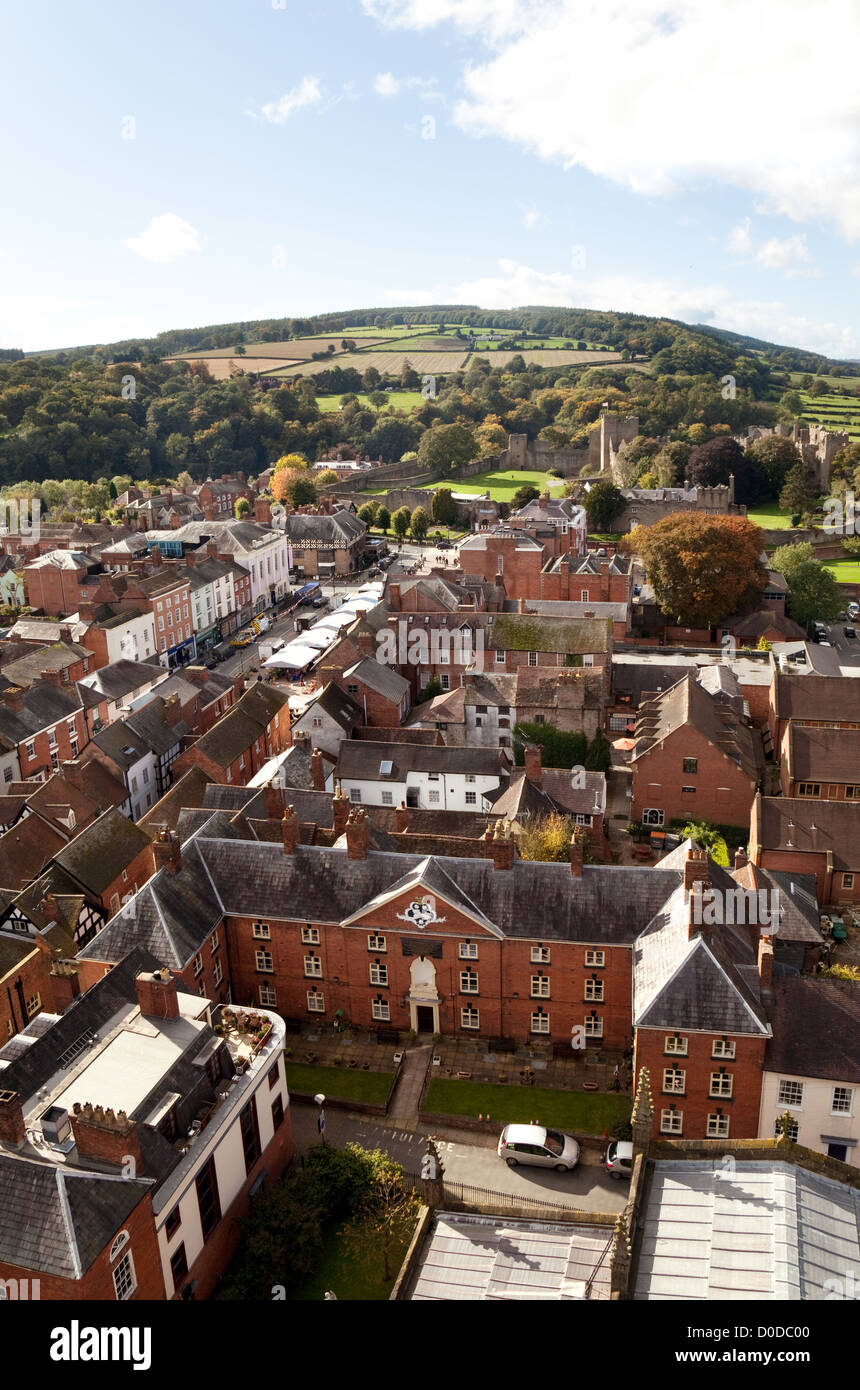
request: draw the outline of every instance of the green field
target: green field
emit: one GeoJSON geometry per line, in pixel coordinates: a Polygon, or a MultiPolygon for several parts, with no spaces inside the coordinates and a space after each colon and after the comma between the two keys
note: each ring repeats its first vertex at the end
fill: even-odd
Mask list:
{"type": "Polygon", "coordinates": [[[835,431],[844,431],[853,437],[860,437],[860,399],[832,394],[812,397],[808,392],[800,392],[803,408],[803,420],[812,423],[820,423],[835,431]]]}
{"type": "Polygon", "coordinates": [[[449,486],[455,491],[482,493],[488,490],[493,500],[510,503],[515,492],[524,485],[531,484],[541,491],[548,487],[551,493],[557,493],[564,485],[564,480],[549,477],[546,472],[534,470],[508,470],[483,473],[461,479],[453,478],[421,485],[427,489],[435,489],[441,486],[449,486]]]}
{"type": "Polygon", "coordinates": [[[823,561],[824,566],[834,577],[838,583],[847,584],[860,584],[860,560],[852,559],[823,561]]]}
{"type": "Polygon", "coordinates": [[[614,1125],[629,1120],[631,1109],[631,1098],[619,1094],[587,1093],[526,1088],[453,1080],[434,1080],[429,1087],[422,1108],[430,1112],[478,1118],[478,1114],[488,1115],[501,1126],[507,1123],[528,1123],[533,1122],[588,1134],[610,1133],[614,1125]]]}
{"type": "Polygon", "coordinates": [[[776,502],[772,502],[748,511],[748,519],[766,530],[791,529],[791,513],[780,509],[776,502]]]}
{"type": "MultiPolygon", "coordinates": [[[[419,391],[404,390],[386,393],[387,397],[386,405],[379,408],[385,410],[388,406],[402,410],[410,410],[423,404],[424,399],[419,391]]],[[[337,412],[340,408],[342,395],[317,395],[316,400],[319,409],[324,413],[337,412]]],[[[375,409],[367,393],[357,393],[358,401],[367,408],[375,409]]]]}
{"type": "Polygon", "coordinates": [[[382,1105],[386,1103],[393,1080],[393,1074],[295,1063],[288,1059],[285,1064],[289,1091],[313,1096],[318,1092],[341,1099],[356,1100],[382,1105]]]}

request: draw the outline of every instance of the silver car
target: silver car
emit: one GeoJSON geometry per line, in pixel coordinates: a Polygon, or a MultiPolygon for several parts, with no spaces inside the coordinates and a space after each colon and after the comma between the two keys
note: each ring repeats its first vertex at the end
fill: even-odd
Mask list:
{"type": "Polygon", "coordinates": [[[511,1124],[504,1129],[500,1138],[497,1152],[509,1167],[528,1165],[553,1168],[557,1171],[570,1171],[579,1162],[580,1146],[574,1138],[561,1132],[535,1125],[511,1124]]]}

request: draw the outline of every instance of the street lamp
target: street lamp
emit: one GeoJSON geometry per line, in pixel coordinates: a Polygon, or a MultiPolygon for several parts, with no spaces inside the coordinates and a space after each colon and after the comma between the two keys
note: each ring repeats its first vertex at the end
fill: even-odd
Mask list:
{"type": "Polygon", "coordinates": [[[325,1143],[325,1124],[326,1124],[324,1107],[325,1097],[324,1093],[318,1093],[314,1096],[314,1100],[319,1107],[318,1118],[318,1132],[320,1135],[323,1143],[325,1143]]]}

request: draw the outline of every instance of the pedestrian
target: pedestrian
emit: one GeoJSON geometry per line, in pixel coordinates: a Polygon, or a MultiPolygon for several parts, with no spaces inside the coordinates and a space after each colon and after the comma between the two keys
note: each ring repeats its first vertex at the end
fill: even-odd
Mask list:
{"type": "Polygon", "coordinates": [[[620,1070],[618,1065],[616,1064],[614,1068],[613,1077],[613,1089],[615,1092],[619,1092],[621,1088],[620,1075],[620,1070]]]}

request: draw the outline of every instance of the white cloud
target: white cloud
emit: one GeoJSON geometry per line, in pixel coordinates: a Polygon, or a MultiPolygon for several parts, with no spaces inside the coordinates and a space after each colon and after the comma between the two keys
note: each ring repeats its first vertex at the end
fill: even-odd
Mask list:
{"type": "Polygon", "coordinates": [[[798,234],[782,239],[773,237],[756,247],[751,231],[751,219],[747,218],[732,230],[728,239],[728,247],[732,253],[767,269],[781,271],[786,278],[822,278],[822,271],[813,265],[805,234],[798,234]]]}
{"type": "Polygon", "coordinates": [[[541,222],[542,218],[540,213],[533,203],[524,209],[523,214],[523,226],[528,230],[532,230],[541,222]]]}
{"type": "Polygon", "coordinates": [[[818,321],[795,314],[781,301],[755,301],[738,299],[730,288],[718,283],[683,288],[662,279],[643,280],[621,275],[589,278],[564,272],[542,271],[504,258],[498,262],[499,273],[455,284],[435,284],[418,288],[386,290],[385,299],[394,304],[473,303],[488,309],[512,309],[523,305],[572,306],[674,318],[689,323],[704,323],[783,344],[797,345],[835,357],[860,356],[860,341],[852,330],[830,321],[818,321]]]}
{"type": "Polygon", "coordinates": [[[198,232],[192,225],[175,214],[169,213],[152,218],[148,226],[140,235],[126,239],[123,244],[143,259],[154,262],[169,263],[190,252],[199,252],[200,248],[198,232]]]}
{"type": "Polygon", "coordinates": [[[500,137],[566,167],[578,166],[643,195],[667,195],[689,185],[717,181],[751,191],[767,210],[798,220],[829,220],[847,238],[860,237],[860,110],[854,58],[860,45],[860,8],[846,0],[818,0],[815,11],[815,50],[827,54],[826,71],[816,67],[811,57],[809,0],[724,0],[718,5],[695,0],[476,0],[363,0],[364,12],[386,25],[421,30],[447,21],[492,49],[484,61],[473,62],[463,73],[465,94],[454,110],[457,123],[470,135],[500,137]],[[571,99],[571,71],[575,71],[575,99],[571,99]],[[809,99],[793,97],[802,86],[809,99]]]}
{"type": "Polygon", "coordinates": [[[306,76],[298,85],[283,95],[276,101],[265,104],[262,108],[262,114],[267,121],[274,124],[283,124],[296,112],[307,107],[319,105],[322,101],[322,93],[319,81],[316,77],[306,76]]]}
{"type": "Polygon", "coordinates": [[[733,254],[746,257],[752,255],[754,251],[754,246],[750,230],[751,224],[750,218],[746,218],[743,222],[733,229],[729,235],[728,244],[729,249],[733,254]]]}
{"type": "Polygon", "coordinates": [[[385,97],[396,96],[400,89],[400,83],[391,72],[378,74],[374,82],[374,91],[379,95],[385,97]]]}

